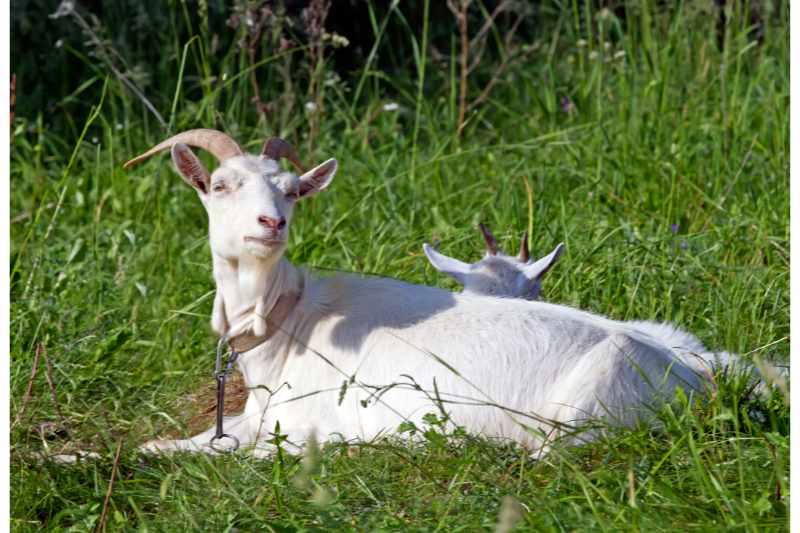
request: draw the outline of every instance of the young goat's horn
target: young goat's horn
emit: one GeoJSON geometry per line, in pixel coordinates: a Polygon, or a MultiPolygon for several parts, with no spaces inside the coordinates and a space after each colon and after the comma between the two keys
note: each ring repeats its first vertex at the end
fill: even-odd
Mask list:
{"type": "Polygon", "coordinates": [[[487,250],[490,255],[497,255],[498,249],[497,242],[495,238],[489,229],[483,223],[479,223],[479,227],[482,233],[485,240],[487,246],[487,250]]]}
{"type": "Polygon", "coordinates": [[[529,261],[530,257],[528,245],[528,232],[526,231],[522,233],[521,241],[520,250],[518,258],[520,262],[526,263],[529,261]]]}
{"type": "Polygon", "coordinates": [[[140,163],[153,155],[174,145],[180,143],[204,149],[213,155],[221,162],[231,157],[245,154],[239,146],[229,135],[219,131],[210,129],[193,129],[178,134],[158,144],[146,152],[125,163],[123,168],[128,169],[140,163]]]}
{"type": "Polygon", "coordinates": [[[266,140],[263,146],[261,156],[277,161],[282,158],[286,158],[296,167],[299,172],[306,173],[306,168],[301,162],[295,149],[291,144],[280,138],[274,137],[266,140]]]}

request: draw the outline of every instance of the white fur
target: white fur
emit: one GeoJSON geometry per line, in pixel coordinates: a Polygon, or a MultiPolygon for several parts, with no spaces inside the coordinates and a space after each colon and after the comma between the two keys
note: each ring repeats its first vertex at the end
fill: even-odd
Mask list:
{"type": "Polygon", "coordinates": [[[710,352],[696,336],[668,323],[660,323],[649,321],[629,321],[631,326],[657,340],[665,346],[674,351],[679,358],[690,367],[702,372],[713,372],[722,367],[738,362],[739,357],[727,352],[710,352]]]}
{"type": "MultiPolygon", "coordinates": [[[[284,246],[255,246],[243,242],[244,237],[261,235],[257,219],[261,215],[290,218],[293,206],[291,191],[301,182],[318,184],[311,193],[327,186],[337,167],[331,160],[300,177],[279,172],[273,161],[246,156],[226,161],[212,176],[211,181],[221,177],[235,184],[225,196],[199,192],[209,215],[210,238],[217,289],[212,324],[217,332],[233,335],[260,327],[259,310],[268,312],[281,294],[302,289],[302,296],[274,336],[260,346],[240,355],[239,364],[250,391],[244,414],[226,420],[225,429],[258,454],[269,453],[271,434],[278,424],[291,443],[301,444],[313,430],[322,439],[370,439],[394,431],[404,419],[420,424],[422,416],[443,406],[455,423],[478,435],[515,440],[533,449],[545,446],[547,439],[600,416],[618,424],[629,424],[647,412],[647,406],[670,397],[675,387],[699,391],[704,382],[665,347],[629,325],[563,306],[546,303],[460,294],[388,279],[340,275],[319,279],[299,270],[283,258],[284,246]]],[[[148,442],[146,450],[200,450],[208,452],[213,428],[188,440],[148,442]]]]}

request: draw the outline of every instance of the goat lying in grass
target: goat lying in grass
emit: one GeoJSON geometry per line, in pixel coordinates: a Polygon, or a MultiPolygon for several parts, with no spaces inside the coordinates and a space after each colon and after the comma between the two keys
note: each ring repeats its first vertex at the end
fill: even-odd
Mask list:
{"type": "MultiPolygon", "coordinates": [[[[529,259],[527,231],[522,237],[520,254],[515,257],[504,254],[499,248],[495,237],[485,225],[479,224],[488,248],[482,260],[470,264],[441,254],[425,243],[423,249],[431,264],[435,269],[452,277],[464,286],[464,291],[482,295],[535,300],[540,296],[542,276],[549,271],[563,250],[564,244],[560,243],[551,253],[536,262],[529,259]]],[[[671,324],[648,321],[628,321],[625,325],[638,332],[644,334],[673,351],[683,364],[703,375],[708,375],[720,369],[729,368],[759,372],[739,356],[725,352],[712,352],[694,335],[671,324]]],[[[785,377],[785,372],[775,368],[777,374],[785,377]]]]}
{"type": "MultiPolygon", "coordinates": [[[[332,438],[369,440],[396,429],[404,420],[419,424],[424,414],[445,408],[454,423],[485,437],[512,439],[532,449],[545,447],[547,439],[602,416],[614,424],[630,424],[649,411],[648,406],[672,397],[674,389],[702,390],[705,382],[661,344],[626,324],[564,306],[546,303],[475,296],[387,279],[340,275],[319,279],[295,267],[283,257],[295,204],[329,187],[339,165],[333,158],[305,172],[292,147],[277,138],[267,141],[260,155],[247,155],[228,135],[212,130],[192,130],[173,136],[126,164],[127,168],[167,148],[180,175],[194,188],[207,211],[216,293],[211,326],[242,352],[237,361],[250,391],[243,414],[226,419],[226,430],[258,455],[272,452],[278,426],[289,444],[301,444],[313,431],[324,441],[332,438]],[[221,163],[211,175],[187,145],[208,149],[221,163]],[[280,169],[277,160],[286,156],[300,171],[299,175],[280,169]]],[[[143,447],[150,451],[188,450],[209,452],[214,428],[186,440],[153,440],[143,447]]]]}
{"type": "MultiPolygon", "coordinates": [[[[559,258],[565,245],[560,244],[548,255],[537,261],[531,261],[527,245],[527,233],[523,234],[521,249],[518,256],[508,256],[498,250],[496,240],[488,228],[480,223],[480,228],[487,244],[487,254],[480,262],[470,265],[440,254],[428,244],[424,244],[424,250],[429,260],[441,271],[446,271],[464,285],[464,291],[478,294],[520,297],[533,300],[538,298],[541,288],[541,280],[559,258]]],[[[202,393],[193,395],[190,402],[199,413],[195,414],[188,423],[189,430],[201,424],[205,426],[213,422],[216,393],[212,387],[206,387],[202,393]]],[[[231,375],[228,382],[225,405],[226,414],[239,414],[243,409],[247,394],[241,374],[237,372],[231,375]]]]}

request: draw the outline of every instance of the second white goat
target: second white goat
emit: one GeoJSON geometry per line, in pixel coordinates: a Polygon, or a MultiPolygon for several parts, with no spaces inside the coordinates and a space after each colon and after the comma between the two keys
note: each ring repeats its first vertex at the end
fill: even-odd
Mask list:
{"type": "MultiPolygon", "coordinates": [[[[479,225],[485,239],[487,248],[485,256],[479,261],[470,264],[437,252],[427,244],[423,244],[423,248],[432,266],[439,271],[450,276],[463,285],[465,292],[510,298],[538,299],[541,289],[541,278],[553,265],[563,251],[564,243],[560,243],[554,251],[538,261],[529,261],[527,232],[523,234],[520,255],[516,257],[504,254],[498,247],[496,239],[484,224],[479,225]]],[[[748,363],[744,363],[739,356],[728,352],[712,352],[694,335],[671,324],[637,320],[626,322],[627,326],[646,335],[674,352],[682,362],[694,370],[706,375],[719,369],[734,366],[740,369],[756,370],[748,363]]]]}
{"type": "Polygon", "coordinates": [[[487,248],[485,255],[480,261],[470,264],[440,253],[427,243],[423,244],[423,249],[430,263],[438,270],[452,277],[463,285],[465,293],[536,300],[540,297],[542,279],[558,260],[564,250],[564,242],[558,244],[554,250],[538,260],[531,259],[528,246],[528,233],[524,232],[521,240],[520,253],[516,256],[507,255],[498,248],[496,238],[482,222],[479,227],[485,240],[487,248]]]}

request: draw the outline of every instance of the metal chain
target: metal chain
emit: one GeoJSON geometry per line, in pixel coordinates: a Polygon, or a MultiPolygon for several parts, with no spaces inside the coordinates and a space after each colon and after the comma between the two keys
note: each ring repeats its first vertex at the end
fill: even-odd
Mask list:
{"type": "Polygon", "coordinates": [[[226,363],[224,371],[222,367],[222,355],[228,345],[228,337],[225,335],[220,338],[217,347],[216,358],[214,370],[214,377],[216,381],[217,387],[216,426],[216,431],[209,444],[215,451],[224,453],[236,451],[240,444],[238,438],[233,435],[225,433],[223,427],[224,403],[225,387],[226,379],[230,373],[239,355],[236,351],[232,349],[226,363]],[[225,438],[231,439],[234,444],[230,447],[226,448],[218,447],[217,442],[225,438]]]}

